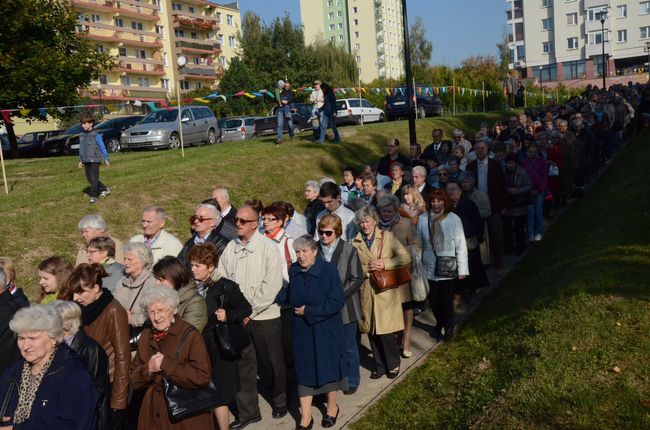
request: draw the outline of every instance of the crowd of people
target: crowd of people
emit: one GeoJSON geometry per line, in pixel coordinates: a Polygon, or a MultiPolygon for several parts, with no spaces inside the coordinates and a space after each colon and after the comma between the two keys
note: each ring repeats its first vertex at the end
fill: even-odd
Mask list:
{"type": "Polygon", "coordinates": [[[342,406],[340,395],[352,395],[361,388],[360,359],[361,334],[367,335],[373,360],[370,379],[398,377],[403,362],[412,356],[410,340],[415,316],[430,307],[436,322],[430,335],[441,341],[454,338],[454,309],[489,284],[486,270],[502,270],[504,255],[520,254],[544,238],[544,217],[552,218],[567,199],[580,197],[583,188],[650,117],[650,89],[630,86],[603,91],[593,88],[565,103],[510,116],[507,123],[483,124],[470,141],[456,128],[448,140],[441,129],[433,129],[428,146],[410,145],[408,158],[395,137],[386,141],[386,155],[375,163],[342,169],[342,184],[330,178],[308,181],[304,187],[304,213],[297,212],[291,202],[248,200],[238,209],[231,205],[228,189],[218,188],[197,206],[189,219],[192,235],[184,243],[166,230],[167,214],[159,205],[143,208],[140,224],[143,232],[123,243],[109,231],[106,220],[98,214],[85,215],[78,225],[82,241],[74,265],[64,256],[48,256],[37,267],[40,289],[39,303],[30,305],[19,284],[11,257],[0,257],[0,402],[3,406],[1,427],[23,428],[138,429],[240,429],[261,420],[257,380],[269,388],[273,420],[286,416],[291,396],[298,396],[300,411],[297,429],[312,429],[314,396],[324,403],[321,427],[335,427],[342,406]]]}

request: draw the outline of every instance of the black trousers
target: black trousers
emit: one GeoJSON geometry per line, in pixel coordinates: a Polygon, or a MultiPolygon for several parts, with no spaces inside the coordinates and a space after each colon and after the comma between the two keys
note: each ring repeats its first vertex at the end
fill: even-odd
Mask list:
{"type": "Polygon", "coordinates": [[[508,254],[514,251],[518,256],[524,252],[526,245],[526,232],[525,232],[527,221],[527,214],[517,216],[503,216],[504,253],[508,254]]]}
{"type": "Polygon", "coordinates": [[[446,327],[453,327],[454,312],[453,301],[455,280],[451,279],[452,280],[446,280],[436,281],[428,280],[430,289],[428,297],[429,303],[436,321],[436,331],[446,327]]]}
{"type": "Polygon", "coordinates": [[[375,371],[381,375],[400,367],[400,359],[399,350],[397,342],[397,338],[395,333],[389,333],[391,334],[374,335],[368,334],[369,340],[375,364],[375,371]]]}
{"type": "Polygon", "coordinates": [[[257,387],[258,361],[260,362],[262,380],[266,379],[268,384],[273,388],[273,409],[283,409],[287,407],[286,392],[286,370],[284,364],[280,317],[269,320],[250,320],[246,327],[247,331],[251,338],[252,342],[244,351],[239,362],[240,390],[236,397],[239,420],[246,420],[259,417],[260,413],[257,387]]]}
{"type": "Polygon", "coordinates": [[[493,266],[499,270],[503,265],[503,223],[501,214],[492,214],[488,219],[488,228],[491,254],[493,266]]]}
{"type": "Polygon", "coordinates": [[[84,163],[85,172],[87,180],[90,184],[91,188],[90,196],[96,198],[99,196],[99,192],[108,189],[99,179],[99,168],[101,163],[84,163]]]}

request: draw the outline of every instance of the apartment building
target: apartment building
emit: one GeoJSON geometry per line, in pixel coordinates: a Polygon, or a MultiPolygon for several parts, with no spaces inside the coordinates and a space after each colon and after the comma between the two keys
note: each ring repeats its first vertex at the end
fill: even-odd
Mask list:
{"type": "Polygon", "coordinates": [[[403,40],[403,20],[401,0],[300,0],[301,20],[306,43],[311,44],[318,40],[330,41],[339,45],[355,56],[361,80],[368,83],[378,78],[385,79],[400,79],[404,74],[404,59],[402,54],[403,40]]]}
{"type": "Polygon", "coordinates": [[[650,45],[650,0],[506,0],[507,8],[506,15],[511,58],[510,69],[516,69],[522,77],[536,77],[543,82],[601,77],[607,64],[607,76],[616,76],[647,70],[650,45]]]}
{"type": "Polygon", "coordinates": [[[94,99],[101,99],[106,102],[116,104],[119,111],[143,111],[142,102],[152,101],[159,102],[169,98],[175,98],[176,86],[185,92],[216,85],[224,72],[221,33],[221,12],[226,9],[236,28],[241,27],[237,2],[223,6],[206,0],[70,0],[78,14],[78,33],[96,43],[97,51],[106,52],[117,59],[115,68],[101,72],[99,79],[91,83],[87,95],[94,99]],[[187,64],[179,69],[175,60],[182,54],[187,58],[187,64]]]}
{"type": "Polygon", "coordinates": [[[218,59],[219,63],[224,70],[227,69],[232,59],[239,55],[239,34],[241,30],[241,15],[238,2],[223,4],[218,4],[210,0],[215,6],[215,10],[214,15],[220,25],[220,29],[217,33],[217,40],[221,46],[221,52],[218,59]]]}

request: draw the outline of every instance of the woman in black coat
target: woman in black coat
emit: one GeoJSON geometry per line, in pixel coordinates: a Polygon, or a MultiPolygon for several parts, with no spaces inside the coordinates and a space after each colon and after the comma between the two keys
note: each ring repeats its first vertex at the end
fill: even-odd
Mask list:
{"type": "Polygon", "coordinates": [[[326,83],[322,82],[321,87],[324,94],[324,104],[320,110],[321,114],[320,119],[320,136],[318,142],[320,145],[324,142],[327,132],[328,127],[331,126],[334,134],[334,143],[340,143],[340,136],[336,127],[337,103],[335,94],[332,87],[326,83]]]}
{"type": "Polygon", "coordinates": [[[208,321],[203,331],[203,336],[210,356],[212,368],[212,379],[219,393],[220,401],[214,411],[220,430],[229,430],[229,413],[228,404],[234,401],[236,394],[240,388],[238,366],[238,359],[230,359],[223,356],[218,345],[215,331],[217,324],[241,325],[245,319],[252,313],[252,307],[244,297],[236,283],[225,278],[216,280],[212,278],[219,256],[217,249],[210,242],[194,246],[189,253],[191,267],[200,295],[205,298],[207,307],[208,321]]]}

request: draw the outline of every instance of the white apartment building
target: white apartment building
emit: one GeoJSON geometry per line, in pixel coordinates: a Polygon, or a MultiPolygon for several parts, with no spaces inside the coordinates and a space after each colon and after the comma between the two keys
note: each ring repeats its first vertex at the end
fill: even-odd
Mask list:
{"type": "Polygon", "coordinates": [[[403,20],[401,0],[300,0],[301,20],[306,43],[310,44],[320,39],[341,45],[356,58],[360,77],[363,82],[368,83],[376,79],[400,79],[404,74],[404,59],[402,54],[403,38],[403,20]]]}
{"type": "Polygon", "coordinates": [[[509,31],[509,46],[511,54],[510,68],[518,71],[520,76],[529,78],[536,77],[542,82],[592,78],[602,76],[603,70],[603,44],[607,66],[607,76],[629,74],[640,71],[647,66],[650,43],[650,0],[507,0],[507,24],[509,31]]]}

